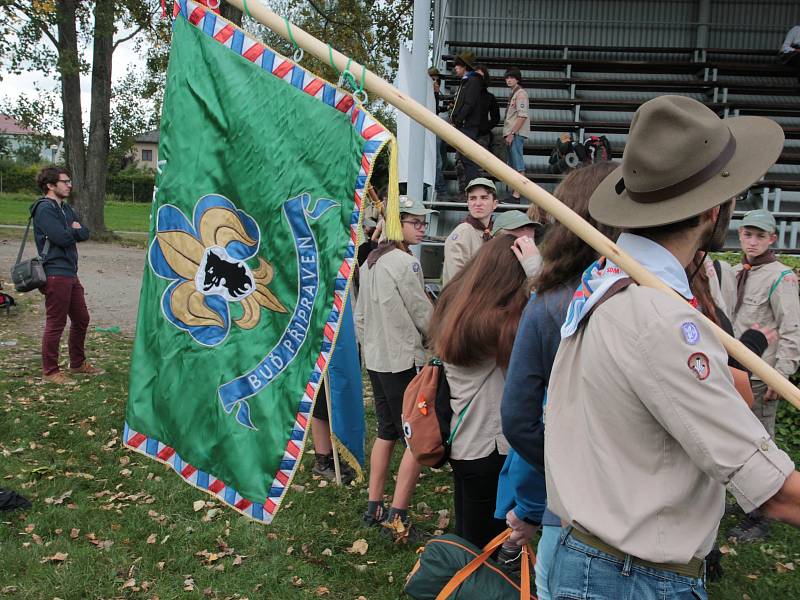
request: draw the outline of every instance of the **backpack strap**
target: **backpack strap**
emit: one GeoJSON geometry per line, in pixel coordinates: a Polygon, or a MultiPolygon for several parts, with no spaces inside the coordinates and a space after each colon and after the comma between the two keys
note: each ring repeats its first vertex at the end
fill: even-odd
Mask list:
{"type": "MultiPolygon", "coordinates": [[[[31,208],[30,214],[18,253],[16,258],[15,265],[21,262],[33,218],[38,207],[42,202],[46,202],[45,198],[40,198],[31,208]]],[[[43,249],[43,253],[39,256],[43,259],[49,251],[50,242],[47,238],[43,249]]]]}
{"type": "Polygon", "coordinates": [[[767,300],[770,301],[771,297],[778,286],[785,276],[793,273],[793,269],[788,269],[781,272],[779,276],[776,280],[772,285],[769,292],[767,300]]]}
{"type": "Polygon", "coordinates": [[[589,310],[584,318],[584,322],[588,320],[597,308],[612,297],[636,282],[632,278],[626,277],[615,281],[608,290],[589,310]]]}

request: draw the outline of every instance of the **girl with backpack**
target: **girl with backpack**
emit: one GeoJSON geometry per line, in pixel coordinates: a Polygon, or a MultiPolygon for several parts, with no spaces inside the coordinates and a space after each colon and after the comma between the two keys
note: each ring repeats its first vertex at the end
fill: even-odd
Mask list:
{"type": "Polygon", "coordinates": [[[429,347],[443,361],[450,392],[452,409],[451,432],[455,431],[450,450],[450,463],[453,468],[455,533],[481,548],[505,528],[504,521],[493,518],[498,478],[509,447],[501,431],[500,402],[505,381],[505,374],[518,322],[528,298],[527,276],[521,264],[523,249],[529,248],[512,235],[503,234],[486,243],[473,258],[445,287],[434,310],[428,329],[429,347]]]}

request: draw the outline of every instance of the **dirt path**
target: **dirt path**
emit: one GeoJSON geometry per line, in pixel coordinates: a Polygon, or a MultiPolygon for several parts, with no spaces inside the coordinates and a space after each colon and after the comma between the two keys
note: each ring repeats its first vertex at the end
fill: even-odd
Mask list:
{"type": "MultiPolygon", "coordinates": [[[[86,291],[86,299],[92,321],[92,327],[107,327],[118,326],[126,334],[133,334],[135,328],[140,288],[146,252],[144,249],[91,242],[85,242],[78,245],[80,255],[79,270],[79,277],[86,291]]],[[[14,291],[9,279],[9,273],[18,252],[20,239],[7,236],[0,230],[0,278],[4,283],[5,290],[17,297],[22,295],[14,291]]],[[[31,256],[35,253],[30,246],[26,248],[26,256],[31,256]]],[[[30,292],[31,297],[39,297],[39,292],[30,292]]]]}

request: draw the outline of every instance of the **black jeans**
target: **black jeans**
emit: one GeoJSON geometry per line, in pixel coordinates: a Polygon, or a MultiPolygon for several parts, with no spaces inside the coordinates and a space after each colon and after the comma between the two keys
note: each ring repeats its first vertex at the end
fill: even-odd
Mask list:
{"type": "Polygon", "coordinates": [[[454,493],[455,533],[476,545],[482,547],[506,528],[505,521],[494,518],[499,475],[506,457],[496,451],[484,458],[469,460],[461,460],[449,459],[453,471],[454,493]]]}
{"type": "MultiPolygon", "coordinates": [[[[480,172],[479,167],[471,160],[459,152],[456,159],[462,163],[463,173],[459,169],[459,192],[463,194],[468,183],[479,176],[480,172]]],[[[471,139],[477,142],[478,134],[478,128],[459,128],[459,131],[471,139]]]]}

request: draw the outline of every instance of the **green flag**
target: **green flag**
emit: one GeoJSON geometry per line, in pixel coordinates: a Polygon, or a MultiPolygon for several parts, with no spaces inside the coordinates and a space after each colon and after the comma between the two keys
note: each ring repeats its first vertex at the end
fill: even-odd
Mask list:
{"type": "Polygon", "coordinates": [[[200,5],[181,0],[175,19],[160,133],[157,185],[152,212],[148,261],[144,273],[131,372],[124,439],[127,446],[171,465],[185,480],[256,520],[270,522],[301,459],[308,417],[336,338],[353,263],[361,204],[376,155],[392,136],[347,94],[253,40],[236,27],[200,5]]]}

